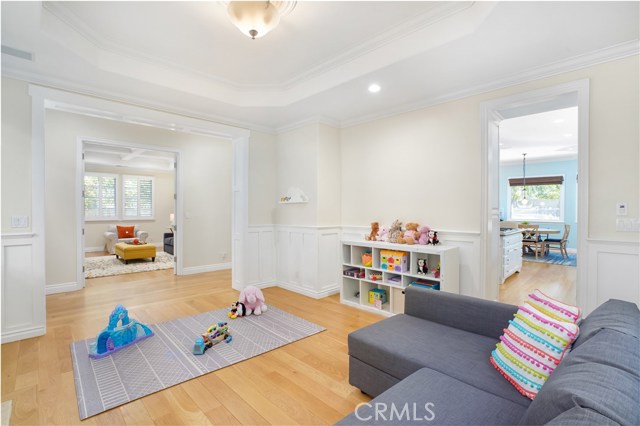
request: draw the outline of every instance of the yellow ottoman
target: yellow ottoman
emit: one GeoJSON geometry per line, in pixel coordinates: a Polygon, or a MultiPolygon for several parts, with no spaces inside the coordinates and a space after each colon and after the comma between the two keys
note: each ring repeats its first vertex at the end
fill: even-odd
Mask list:
{"type": "Polygon", "coordinates": [[[155,261],[156,253],[156,246],[153,244],[137,244],[117,243],[115,246],[115,257],[124,260],[125,264],[128,264],[128,260],[134,259],[138,259],[151,258],[153,263],[155,261]]]}

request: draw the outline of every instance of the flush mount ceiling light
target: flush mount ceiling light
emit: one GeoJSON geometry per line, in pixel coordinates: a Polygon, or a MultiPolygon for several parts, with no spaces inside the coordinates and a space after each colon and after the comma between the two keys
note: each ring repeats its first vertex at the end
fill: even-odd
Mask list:
{"type": "Polygon", "coordinates": [[[374,83],[370,85],[369,84],[368,90],[369,92],[374,93],[378,93],[381,89],[380,85],[374,83]]]}
{"type": "Polygon", "coordinates": [[[259,38],[264,36],[275,28],[279,24],[281,16],[285,16],[295,8],[297,1],[229,1],[227,8],[228,14],[233,24],[244,34],[253,39],[259,38]]]}

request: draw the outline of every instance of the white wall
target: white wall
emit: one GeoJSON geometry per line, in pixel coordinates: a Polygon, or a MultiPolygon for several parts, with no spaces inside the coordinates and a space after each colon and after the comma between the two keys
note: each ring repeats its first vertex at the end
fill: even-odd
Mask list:
{"type": "Polygon", "coordinates": [[[185,218],[184,227],[184,250],[183,257],[185,269],[206,267],[210,265],[225,264],[230,261],[231,241],[231,175],[232,153],[231,141],[106,120],[49,110],[46,114],[45,146],[46,200],[46,284],[53,285],[75,282],[76,259],[68,254],[76,251],[76,229],[75,210],[76,196],[75,191],[77,143],[78,137],[90,137],[130,143],[180,148],[184,154],[182,158],[185,218]]]}
{"type": "MultiPolygon", "coordinates": [[[[149,235],[147,242],[152,243],[162,243],[164,234],[170,226],[169,215],[174,212],[175,175],[173,171],[168,172],[143,169],[115,167],[91,164],[85,164],[85,172],[91,172],[108,173],[120,175],[120,183],[123,175],[133,175],[152,176],[154,180],[154,220],[142,220],[128,221],[124,220],[112,221],[85,221],[85,234],[84,238],[85,250],[90,249],[97,251],[103,250],[105,245],[104,233],[108,224],[139,225],[139,229],[147,231],[149,235]]],[[[119,209],[122,210],[122,202],[119,209]]]]}
{"type": "Polygon", "coordinates": [[[249,143],[249,224],[255,225],[270,224],[275,223],[275,213],[278,197],[276,174],[277,176],[276,135],[256,131],[252,131],[249,143]]]}
{"type": "Polygon", "coordinates": [[[1,233],[31,232],[31,219],[27,228],[11,228],[11,215],[22,215],[31,216],[31,100],[28,94],[28,85],[24,82],[10,79],[2,78],[1,151],[1,191],[2,195],[1,212],[1,233]]]}

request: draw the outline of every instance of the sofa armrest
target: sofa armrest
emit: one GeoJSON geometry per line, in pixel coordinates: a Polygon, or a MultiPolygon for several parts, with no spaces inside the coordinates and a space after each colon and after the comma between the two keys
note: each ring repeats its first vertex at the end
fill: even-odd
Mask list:
{"type": "Polygon", "coordinates": [[[509,321],[517,311],[517,306],[461,295],[446,292],[415,287],[407,287],[405,301],[405,314],[413,316],[470,332],[497,339],[503,334],[503,329],[507,327],[509,321]]]}
{"type": "Polygon", "coordinates": [[[137,238],[143,242],[147,242],[146,241],[149,235],[147,231],[137,231],[135,234],[136,238],[137,238]]]}
{"type": "Polygon", "coordinates": [[[115,241],[117,240],[117,235],[116,233],[107,231],[107,232],[104,233],[104,237],[108,240],[115,241]]]}

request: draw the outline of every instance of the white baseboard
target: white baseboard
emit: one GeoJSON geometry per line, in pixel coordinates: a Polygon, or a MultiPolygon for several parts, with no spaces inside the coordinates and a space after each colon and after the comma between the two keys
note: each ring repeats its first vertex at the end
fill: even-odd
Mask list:
{"type": "Polygon", "coordinates": [[[81,290],[82,288],[78,286],[78,282],[68,282],[70,283],[65,283],[49,284],[45,286],[45,294],[48,295],[66,292],[81,290]]]}
{"type": "Polygon", "coordinates": [[[207,265],[192,267],[184,267],[181,275],[188,275],[201,273],[217,271],[231,269],[233,264],[229,262],[230,263],[226,263],[207,265]]]}
{"type": "Polygon", "coordinates": [[[95,246],[93,247],[85,247],[84,250],[85,253],[92,252],[101,252],[106,251],[106,250],[105,246],[95,246]]]}
{"type": "Polygon", "coordinates": [[[320,291],[314,291],[297,286],[286,283],[279,282],[274,284],[284,289],[316,299],[324,298],[340,292],[340,290],[338,286],[327,289],[320,291]]]}
{"type": "Polygon", "coordinates": [[[45,335],[46,331],[46,326],[39,326],[21,330],[11,331],[2,333],[0,337],[0,342],[2,344],[35,337],[45,335]]]}

